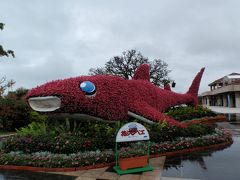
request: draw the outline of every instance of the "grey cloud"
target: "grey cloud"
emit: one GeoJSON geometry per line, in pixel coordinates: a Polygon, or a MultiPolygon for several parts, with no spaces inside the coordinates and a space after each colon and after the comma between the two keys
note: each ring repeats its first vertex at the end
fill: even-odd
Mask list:
{"type": "Polygon", "coordinates": [[[14,66],[15,65],[9,66],[3,70],[9,73],[7,73],[7,77],[10,77],[16,81],[18,87],[22,87],[31,88],[40,84],[53,80],[57,79],[61,79],[69,77],[74,76],[73,71],[73,63],[70,61],[65,59],[65,57],[61,56],[49,55],[51,56],[46,57],[42,57],[38,59],[39,60],[28,64],[22,64],[14,66]]]}
{"type": "Polygon", "coordinates": [[[62,1],[10,0],[1,2],[0,13],[1,21],[6,22],[6,29],[0,33],[0,43],[6,47],[15,50],[17,58],[13,60],[1,57],[0,66],[0,76],[4,75],[17,81],[17,86],[32,87],[50,80],[86,74],[91,67],[103,66],[106,61],[115,55],[119,55],[123,50],[134,48],[139,49],[143,54],[151,59],[160,58],[167,62],[172,71],[170,75],[177,83],[176,91],[186,92],[193,78],[202,66],[206,68],[201,87],[201,91],[208,89],[206,85],[215,79],[234,71],[239,73],[239,65],[238,60],[240,53],[239,44],[240,34],[239,29],[240,25],[239,16],[239,1],[208,1],[176,0],[130,1],[126,0],[120,1],[80,1],[76,0],[62,1]]]}

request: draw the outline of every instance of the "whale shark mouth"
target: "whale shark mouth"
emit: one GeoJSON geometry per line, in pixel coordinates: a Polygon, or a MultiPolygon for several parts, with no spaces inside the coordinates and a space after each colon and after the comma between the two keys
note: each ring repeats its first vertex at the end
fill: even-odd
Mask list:
{"type": "Polygon", "coordinates": [[[61,101],[59,97],[53,96],[47,96],[43,97],[32,97],[28,99],[28,102],[31,108],[36,111],[43,112],[49,112],[54,111],[60,108],[61,106],[61,101]]]}

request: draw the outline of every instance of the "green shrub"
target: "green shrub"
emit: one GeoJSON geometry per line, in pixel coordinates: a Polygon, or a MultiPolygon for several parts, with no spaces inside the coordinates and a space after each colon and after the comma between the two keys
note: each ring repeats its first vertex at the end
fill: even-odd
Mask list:
{"type": "Polygon", "coordinates": [[[46,123],[47,123],[47,117],[46,115],[42,115],[37,112],[33,111],[31,111],[29,115],[29,117],[30,121],[32,122],[25,127],[23,127],[18,130],[16,129],[18,135],[21,136],[32,136],[34,137],[44,135],[48,135],[52,134],[53,136],[53,131],[51,131],[48,127],[46,123]]]}
{"type": "Polygon", "coordinates": [[[18,88],[16,91],[12,91],[7,94],[6,96],[2,97],[0,97],[0,129],[2,129],[6,131],[13,131],[17,128],[23,127],[29,123],[29,114],[30,108],[25,101],[23,97],[27,92],[27,89],[23,88],[18,88]]]}
{"type": "Polygon", "coordinates": [[[173,141],[175,138],[180,136],[179,131],[181,129],[175,126],[170,126],[166,123],[168,122],[159,122],[151,125],[145,124],[145,127],[148,129],[150,136],[152,142],[160,142],[169,141],[173,141]]]}
{"type": "Polygon", "coordinates": [[[16,129],[24,126],[28,124],[29,122],[29,110],[30,110],[27,104],[24,100],[20,99],[19,100],[15,99],[7,98],[0,98],[0,128],[7,131],[12,131],[16,129]]]}
{"type": "Polygon", "coordinates": [[[47,122],[47,118],[48,119],[46,115],[42,114],[39,113],[35,111],[31,111],[29,114],[29,118],[30,122],[47,122]]]}
{"type": "Polygon", "coordinates": [[[205,135],[214,133],[214,128],[211,126],[200,124],[194,124],[189,126],[185,129],[182,129],[182,136],[185,137],[200,137],[205,135]]]}
{"type": "Polygon", "coordinates": [[[163,123],[159,122],[160,123],[155,123],[151,125],[145,124],[145,127],[148,129],[150,136],[152,142],[156,142],[173,141],[180,137],[196,137],[203,136],[208,134],[212,134],[214,131],[214,127],[206,125],[199,124],[195,124],[191,125],[186,128],[180,128],[175,126],[171,126],[164,122],[163,123]]]}
{"type": "Polygon", "coordinates": [[[29,124],[25,127],[20,128],[20,130],[17,130],[17,134],[21,136],[35,136],[33,137],[37,136],[46,135],[48,134],[46,125],[43,121],[42,123],[38,122],[33,122],[29,124]]]}
{"type": "Polygon", "coordinates": [[[20,99],[22,98],[27,94],[28,90],[28,89],[21,87],[19,88],[15,90],[17,91],[14,92],[17,98],[20,99]]]}
{"type": "Polygon", "coordinates": [[[176,107],[172,108],[167,111],[166,110],[166,114],[172,117],[177,120],[181,121],[193,119],[197,118],[206,117],[216,116],[216,114],[209,109],[205,107],[201,106],[196,107],[188,106],[184,107],[180,106],[181,107],[176,107]]]}

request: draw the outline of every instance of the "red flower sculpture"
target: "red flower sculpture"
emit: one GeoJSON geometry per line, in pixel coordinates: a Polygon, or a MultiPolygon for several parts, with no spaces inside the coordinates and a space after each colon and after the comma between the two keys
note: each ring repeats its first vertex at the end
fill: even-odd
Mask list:
{"type": "Polygon", "coordinates": [[[108,75],[83,76],[50,82],[35,88],[28,92],[26,98],[33,109],[39,111],[51,111],[73,113],[79,113],[97,117],[107,120],[115,121],[116,120],[127,120],[131,116],[149,122],[166,121],[173,125],[184,127],[184,125],[162,113],[166,109],[172,106],[183,104],[190,104],[196,106],[198,102],[197,99],[197,95],[204,68],[199,72],[193,81],[191,86],[186,94],[180,94],[173,92],[169,89],[165,90],[153,85],[149,80],[149,67],[147,64],[143,64],[137,70],[132,80],[126,80],[120,77],[108,75]]]}

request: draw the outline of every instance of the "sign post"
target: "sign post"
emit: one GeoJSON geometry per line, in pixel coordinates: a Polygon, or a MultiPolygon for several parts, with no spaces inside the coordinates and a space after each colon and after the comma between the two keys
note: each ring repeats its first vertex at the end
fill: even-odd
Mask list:
{"type": "Polygon", "coordinates": [[[149,163],[150,151],[150,139],[149,134],[147,130],[144,126],[140,124],[135,122],[130,122],[132,123],[128,123],[121,127],[117,134],[116,138],[115,151],[116,157],[114,169],[119,175],[126,174],[149,171],[153,170],[149,163]],[[132,169],[122,170],[119,166],[119,158],[118,143],[121,142],[132,142],[135,141],[148,141],[147,160],[147,165],[144,167],[130,168],[132,169]]]}

